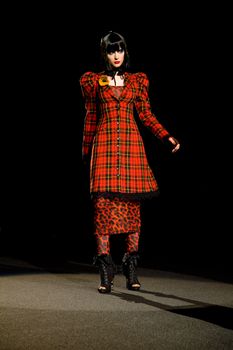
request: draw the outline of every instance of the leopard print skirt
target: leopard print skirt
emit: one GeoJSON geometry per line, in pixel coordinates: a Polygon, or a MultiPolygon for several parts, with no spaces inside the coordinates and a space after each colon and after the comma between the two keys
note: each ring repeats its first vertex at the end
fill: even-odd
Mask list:
{"type": "Polygon", "coordinates": [[[93,199],[94,209],[94,233],[98,235],[107,235],[127,233],[131,233],[140,232],[141,223],[140,208],[140,201],[132,201],[116,197],[112,198],[96,197],[98,198],[93,199]]]}

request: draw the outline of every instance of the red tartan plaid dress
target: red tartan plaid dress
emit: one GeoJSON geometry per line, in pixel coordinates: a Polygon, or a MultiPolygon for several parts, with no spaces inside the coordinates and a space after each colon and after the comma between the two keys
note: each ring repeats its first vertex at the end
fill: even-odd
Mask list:
{"type": "MultiPolygon", "coordinates": [[[[158,185],[153,173],[148,163],[144,147],[143,141],[134,118],[134,111],[136,110],[141,121],[147,127],[161,140],[170,135],[167,131],[161,124],[152,112],[148,95],[148,90],[149,82],[145,73],[125,73],[124,85],[119,96],[110,85],[101,86],[99,80],[102,74],[100,73],[86,72],[80,77],[80,83],[85,102],[86,113],[84,123],[82,151],[83,157],[91,154],[90,171],[90,192],[92,197],[95,198],[95,218],[101,217],[97,197],[107,197],[105,206],[106,212],[111,218],[111,212],[107,211],[109,207],[109,198],[114,201],[114,197],[118,197],[118,208],[119,206],[119,197],[126,203],[128,199],[132,208],[132,200],[143,198],[158,194],[158,185]]],[[[122,221],[122,227],[116,229],[115,233],[140,231],[140,221],[139,214],[140,210],[136,209],[137,217],[129,217],[129,210],[122,211],[122,205],[120,205],[119,214],[126,219],[122,221]],[[137,225],[132,228],[132,222],[137,222],[137,225]]],[[[105,234],[112,233],[115,224],[109,225],[110,219],[101,224],[96,218],[96,230],[100,233],[105,234]]],[[[103,198],[100,206],[103,208],[103,198]]],[[[140,207],[139,201],[135,203],[140,207]]],[[[115,203],[112,207],[116,208],[115,203]]]]}

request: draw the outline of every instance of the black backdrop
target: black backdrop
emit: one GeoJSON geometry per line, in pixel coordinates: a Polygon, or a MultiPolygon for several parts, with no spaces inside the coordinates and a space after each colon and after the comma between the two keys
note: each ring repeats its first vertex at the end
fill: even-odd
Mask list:
{"type": "MultiPolygon", "coordinates": [[[[230,236],[231,228],[230,211],[227,199],[230,195],[230,158],[227,145],[229,125],[228,91],[226,85],[229,69],[227,22],[218,8],[178,8],[151,10],[147,7],[135,9],[132,14],[118,9],[117,13],[76,9],[34,10],[27,17],[7,14],[9,20],[4,32],[6,79],[3,98],[6,105],[1,122],[1,159],[2,163],[1,200],[1,212],[2,254],[19,254],[29,256],[64,257],[90,262],[95,249],[92,233],[92,209],[88,189],[88,172],[81,162],[81,148],[84,111],[79,84],[79,76],[87,70],[98,70],[100,37],[110,29],[121,32],[127,39],[133,70],[146,72],[150,79],[150,94],[153,111],[172,134],[181,141],[181,151],[174,155],[169,154],[163,147],[145,128],[140,126],[149,160],[160,186],[161,194],[159,199],[144,202],[142,209],[142,221],[141,253],[144,264],[155,266],[196,266],[226,269],[230,262],[230,236]]],[[[114,238],[113,254],[123,247],[114,238]]]]}

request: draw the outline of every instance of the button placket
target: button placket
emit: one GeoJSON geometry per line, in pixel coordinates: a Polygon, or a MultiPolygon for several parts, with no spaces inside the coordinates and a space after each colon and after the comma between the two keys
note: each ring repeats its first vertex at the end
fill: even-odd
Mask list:
{"type": "Polygon", "coordinates": [[[120,112],[119,114],[120,106],[118,102],[117,108],[118,112],[117,117],[117,143],[116,141],[117,149],[117,169],[116,167],[117,173],[117,177],[119,180],[120,176],[120,112]]]}

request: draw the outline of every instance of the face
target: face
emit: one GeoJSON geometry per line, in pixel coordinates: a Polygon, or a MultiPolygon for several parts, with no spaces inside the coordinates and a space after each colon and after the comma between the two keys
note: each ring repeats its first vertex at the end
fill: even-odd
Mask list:
{"type": "Polygon", "coordinates": [[[119,51],[109,52],[107,55],[107,59],[108,57],[109,62],[113,67],[118,68],[121,66],[124,60],[125,51],[122,49],[117,50],[119,51]]]}

